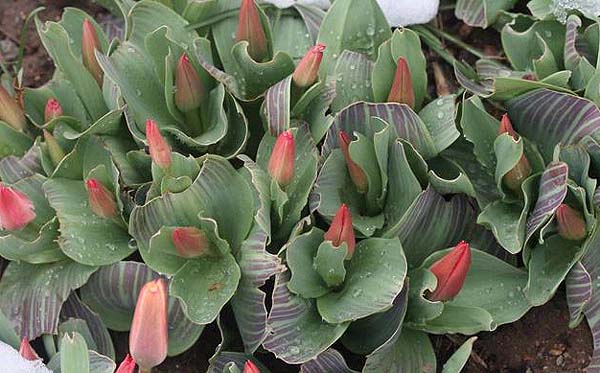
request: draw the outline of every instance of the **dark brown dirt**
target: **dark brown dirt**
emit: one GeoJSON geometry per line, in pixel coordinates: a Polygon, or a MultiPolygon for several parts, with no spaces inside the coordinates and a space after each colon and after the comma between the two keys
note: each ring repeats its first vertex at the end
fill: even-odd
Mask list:
{"type": "MultiPolygon", "coordinates": [[[[470,373],[499,372],[517,373],[528,372],[538,372],[567,373],[582,372],[588,363],[592,352],[591,334],[585,323],[572,330],[568,328],[568,314],[564,293],[560,292],[551,302],[544,306],[534,309],[518,322],[501,327],[494,333],[482,334],[475,345],[474,352],[465,370],[470,373]]],[[[64,6],[76,6],[95,16],[102,16],[107,13],[90,1],[62,0],[0,0],[0,40],[8,40],[9,50],[16,47],[23,22],[29,12],[39,6],[46,6],[46,10],[39,14],[42,20],[58,20],[64,6]]],[[[182,355],[169,359],[158,368],[156,372],[171,372],[192,373],[205,371],[210,357],[220,341],[220,337],[215,325],[210,325],[205,331],[196,345],[182,355]]],[[[52,63],[43,49],[32,24],[27,35],[26,55],[24,60],[25,86],[40,86],[51,77],[53,70],[52,63]]],[[[491,55],[499,55],[501,47],[496,34],[492,31],[485,32],[475,31],[458,23],[448,11],[441,19],[447,31],[460,35],[463,39],[491,55]]],[[[464,338],[457,337],[434,337],[434,343],[440,359],[440,367],[464,338]]],[[[287,368],[268,354],[258,354],[259,359],[274,372],[296,372],[298,368],[287,368]]],[[[123,358],[127,350],[127,333],[112,333],[119,361],[123,358]]],[[[473,62],[473,57],[466,52],[455,49],[448,43],[457,58],[473,62]]],[[[452,76],[452,68],[440,61],[440,65],[446,77],[452,76]]],[[[353,366],[362,360],[354,356],[348,356],[353,366]]],[[[451,85],[456,83],[450,78],[451,85]]]]}

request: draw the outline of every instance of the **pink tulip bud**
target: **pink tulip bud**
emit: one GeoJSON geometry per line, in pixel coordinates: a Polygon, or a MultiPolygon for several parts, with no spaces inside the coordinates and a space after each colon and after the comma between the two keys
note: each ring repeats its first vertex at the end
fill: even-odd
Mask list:
{"type": "Polygon", "coordinates": [[[268,57],[268,44],[266,35],[262,24],[258,6],[254,0],[242,0],[239,16],[239,20],[236,38],[237,41],[246,41],[249,43],[248,48],[248,53],[254,60],[259,62],[262,61],[268,57]]]}
{"type": "Polygon", "coordinates": [[[103,72],[95,56],[95,50],[102,52],[98,36],[96,30],[90,21],[86,18],[83,23],[82,30],[82,57],[83,63],[92,76],[97,82],[99,86],[102,86],[103,80],[103,72]]]}
{"type": "Polygon", "coordinates": [[[295,167],[295,143],[292,132],[288,130],[280,134],[277,139],[269,161],[268,168],[269,173],[273,179],[277,181],[280,186],[284,187],[290,183],[294,177],[295,167]]]}
{"type": "Polygon", "coordinates": [[[168,294],[165,279],[159,278],[145,284],[141,290],[138,297],[129,337],[129,348],[132,356],[140,367],[140,370],[149,370],[163,362],[167,356],[168,340],[168,326],[167,322],[168,302],[168,294]]]}
{"type": "Polygon", "coordinates": [[[23,193],[17,190],[0,183],[0,228],[11,231],[21,230],[22,229],[35,219],[36,215],[34,211],[34,206],[31,200],[23,193]]]}
{"type": "Polygon", "coordinates": [[[134,373],[136,367],[136,363],[134,359],[132,358],[130,354],[127,354],[125,358],[122,362],[117,369],[115,373],[134,373]]]}
{"type": "Polygon", "coordinates": [[[355,236],[353,228],[352,219],[350,211],[346,205],[342,204],[333,219],[329,230],[325,233],[324,238],[327,241],[331,241],[334,246],[339,246],[343,243],[346,243],[348,249],[346,259],[351,259],[355,249],[355,236]]]}
{"type": "Polygon", "coordinates": [[[45,143],[49,154],[53,164],[57,166],[64,157],[65,153],[56,139],[51,133],[44,129],[43,132],[45,143]]]}
{"type": "Polygon", "coordinates": [[[340,130],[338,136],[340,148],[345,158],[348,171],[352,181],[359,193],[365,193],[368,189],[368,180],[364,171],[351,158],[349,150],[349,146],[352,140],[344,131],[340,130]]]}
{"type": "Polygon", "coordinates": [[[243,373],[260,373],[260,371],[256,365],[250,360],[247,360],[245,363],[243,373]]]}
{"type": "Polygon", "coordinates": [[[471,264],[471,252],[469,243],[462,241],[457,245],[451,251],[431,266],[430,271],[437,277],[437,286],[434,292],[429,295],[430,301],[445,301],[454,298],[460,291],[464,283],[471,264]]]}
{"type": "Polygon", "coordinates": [[[585,222],[580,212],[563,203],[560,205],[556,211],[556,217],[559,235],[563,238],[568,240],[579,241],[584,239],[587,235],[585,222]]]}
{"type": "MultiPolygon", "coordinates": [[[[504,177],[503,180],[506,186],[513,191],[519,191],[522,183],[531,174],[532,170],[531,167],[524,153],[515,167],[508,172],[504,177]]],[[[510,119],[506,113],[502,118],[499,128],[499,135],[506,133],[513,137],[514,140],[518,140],[519,136],[514,129],[510,120],[510,119]]]]}
{"type": "Polygon", "coordinates": [[[164,170],[170,168],[172,161],[171,149],[169,145],[161,134],[156,123],[149,118],[146,123],[146,135],[150,151],[151,157],[155,164],[164,170]]]}
{"type": "Polygon", "coordinates": [[[32,361],[39,360],[40,358],[39,357],[35,351],[31,346],[27,338],[23,338],[20,345],[19,352],[20,355],[27,360],[32,361]]]}
{"type": "Polygon", "coordinates": [[[2,86],[0,84],[0,119],[15,129],[21,131],[25,130],[26,124],[26,120],[23,111],[21,107],[17,102],[15,98],[11,97],[7,90],[2,86]]]}
{"type": "Polygon", "coordinates": [[[323,57],[323,53],[326,48],[325,44],[317,44],[308,51],[296,68],[293,74],[293,81],[298,87],[305,88],[314,84],[318,79],[318,74],[323,57]]]}
{"type": "Polygon", "coordinates": [[[90,208],[95,214],[103,218],[113,218],[117,213],[118,207],[113,194],[99,181],[96,179],[88,179],[86,182],[86,186],[88,193],[90,208]]]}
{"type": "Polygon", "coordinates": [[[49,98],[47,101],[45,108],[45,121],[46,123],[50,121],[55,118],[63,115],[63,111],[61,106],[59,102],[54,98],[49,98]]]}
{"type": "Polygon", "coordinates": [[[184,112],[188,112],[199,108],[205,97],[205,90],[197,72],[191,63],[187,55],[183,54],[179,61],[176,72],[176,83],[175,102],[177,107],[184,112]]]}
{"type": "Polygon", "coordinates": [[[407,60],[401,56],[398,60],[396,72],[392,86],[388,96],[388,102],[395,102],[405,104],[414,109],[415,105],[415,99],[412,76],[410,70],[407,60]]]}
{"type": "Polygon", "coordinates": [[[172,240],[177,252],[181,257],[188,258],[193,258],[201,256],[209,250],[210,246],[210,242],[209,240],[202,230],[194,227],[180,227],[173,230],[172,235],[172,240]]]}

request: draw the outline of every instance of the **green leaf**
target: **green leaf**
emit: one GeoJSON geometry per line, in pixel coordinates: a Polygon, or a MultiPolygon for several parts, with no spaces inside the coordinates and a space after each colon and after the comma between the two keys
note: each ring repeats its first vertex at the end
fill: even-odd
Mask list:
{"type": "Polygon", "coordinates": [[[409,299],[407,313],[405,321],[408,323],[423,324],[438,317],[442,314],[444,308],[444,304],[440,302],[435,302],[428,300],[425,296],[426,293],[435,291],[437,284],[437,279],[432,272],[425,268],[418,268],[410,271],[408,275],[409,283],[409,299]]]}
{"type": "Polygon", "coordinates": [[[13,155],[18,156],[23,156],[32,145],[33,141],[30,137],[21,132],[16,130],[5,122],[0,121],[0,156],[2,158],[13,155]]]}
{"type": "MultiPolygon", "coordinates": [[[[148,282],[159,277],[158,273],[152,271],[145,264],[134,262],[120,262],[112,265],[103,267],[91,277],[86,285],[82,287],[80,291],[82,299],[91,309],[98,313],[104,323],[111,329],[118,331],[128,331],[131,325],[135,307],[140,290],[148,282]]],[[[173,296],[169,296],[169,302],[168,323],[169,337],[168,356],[174,356],[182,353],[191,347],[198,339],[203,330],[203,326],[191,322],[185,315],[180,301],[173,296]]]]}
{"type": "Polygon", "coordinates": [[[86,190],[83,182],[58,178],[49,180],[44,185],[44,190],[52,207],[57,211],[57,216],[60,223],[61,237],[59,244],[65,254],[74,260],[87,265],[104,265],[114,263],[130,255],[134,250],[129,244],[130,237],[124,228],[113,220],[101,218],[93,213],[90,208],[86,190]]]}
{"type": "Polygon", "coordinates": [[[524,153],[523,148],[523,142],[521,138],[516,140],[508,133],[504,133],[499,135],[494,142],[494,151],[496,155],[496,160],[495,179],[498,190],[503,191],[506,197],[510,196],[510,190],[504,186],[503,177],[514,168],[519,162],[524,153]]]}
{"type": "MultiPolygon", "coordinates": [[[[112,373],[116,370],[116,365],[114,361],[107,357],[97,353],[91,350],[88,350],[87,353],[88,354],[87,358],[89,362],[89,373],[112,373]]],[[[62,373],[61,364],[61,352],[55,354],[47,366],[49,370],[50,369],[55,373],[62,373]]]]}
{"type": "Polygon", "coordinates": [[[455,9],[455,15],[457,18],[462,20],[467,24],[475,27],[486,28],[494,24],[500,11],[504,10],[508,10],[512,8],[516,2],[516,0],[476,0],[472,1],[466,0],[458,0],[455,9]]]}
{"type": "MultiPolygon", "coordinates": [[[[477,223],[482,225],[491,230],[501,246],[513,255],[520,252],[525,242],[525,236],[526,220],[528,209],[518,204],[511,203],[507,203],[501,200],[497,200],[487,205],[478,217],[477,223]]],[[[523,189],[530,189],[533,179],[528,179],[523,189]]]]}
{"type": "Polygon", "coordinates": [[[293,294],[288,290],[287,283],[290,277],[289,272],[276,275],[273,296],[273,302],[268,321],[268,328],[272,331],[267,336],[263,345],[267,350],[271,352],[278,358],[289,364],[300,364],[313,359],[325,351],[338,340],[348,327],[349,323],[335,324],[330,324],[324,321],[318,311],[314,300],[302,298],[293,294]]]}
{"type": "Polygon", "coordinates": [[[375,0],[341,0],[334,3],[325,16],[319,32],[318,42],[327,45],[319,74],[324,77],[332,74],[337,60],[344,50],[365,54],[370,60],[376,60],[379,46],[391,37],[391,32],[385,16],[375,0]]]}
{"type": "Polygon", "coordinates": [[[344,266],[344,261],[347,254],[347,245],[344,244],[339,247],[334,246],[331,241],[324,241],[319,246],[315,257],[314,258],[314,266],[316,271],[330,288],[334,288],[342,284],[346,275],[346,270],[344,266]]]}
{"type": "Polygon", "coordinates": [[[330,348],[318,356],[314,359],[303,364],[300,369],[300,373],[317,372],[328,372],[351,373],[356,373],[356,371],[349,368],[344,359],[341,353],[332,348],[330,348]]]}
{"type": "Polygon", "coordinates": [[[286,261],[291,273],[291,278],[287,284],[287,286],[291,292],[305,298],[317,298],[324,295],[330,291],[323,279],[316,270],[314,266],[314,259],[323,240],[324,232],[317,228],[313,228],[307,233],[297,236],[288,243],[286,247],[286,261]]]}
{"type": "Polygon", "coordinates": [[[430,340],[426,333],[420,331],[404,328],[395,335],[394,342],[383,346],[367,357],[366,363],[363,369],[363,373],[390,372],[394,371],[409,372],[435,372],[437,364],[435,354],[430,340]]]}
{"type": "Polygon", "coordinates": [[[72,291],[82,286],[96,269],[96,267],[85,266],[69,260],[59,262],[34,265],[23,262],[11,262],[7,267],[0,282],[0,292],[3,296],[3,300],[0,304],[0,310],[11,322],[18,336],[26,336],[30,339],[34,339],[43,334],[56,334],[59,318],[59,312],[63,303],[72,291]]]}
{"type": "Polygon", "coordinates": [[[460,373],[463,369],[468,361],[473,347],[473,343],[477,340],[477,337],[472,337],[463,343],[452,355],[446,362],[443,367],[442,373],[460,373]]]}
{"type": "Polygon", "coordinates": [[[83,337],[79,333],[75,332],[71,334],[65,334],[61,340],[60,345],[60,350],[62,355],[60,367],[61,367],[61,372],[68,373],[83,373],[90,372],[90,365],[87,346],[83,337]]]}
{"type": "Polygon", "coordinates": [[[486,168],[493,170],[495,169],[496,159],[493,146],[498,135],[499,121],[486,112],[481,101],[478,97],[473,97],[463,101],[461,124],[465,138],[474,145],[473,151],[478,161],[486,168]]]}
{"type": "Polygon", "coordinates": [[[13,347],[13,348],[18,349],[20,345],[21,341],[19,337],[16,333],[14,328],[10,320],[6,317],[2,311],[0,311],[0,341],[1,341],[13,347]]]}
{"type": "Polygon", "coordinates": [[[380,102],[386,102],[393,83],[397,67],[397,62],[401,56],[407,60],[413,83],[415,98],[415,110],[421,108],[427,92],[427,80],[426,61],[421,46],[421,42],[418,35],[412,30],[403,28],[399,28],[394,31],[392,38],[382,44],[379,49],[379,55],[375,64],[373,72],[373,90],[375,101],[380,102]]]}
{"type": "Polygon", "coordinates": [[[347,50],[343,50],[337,60],[334,68],[332,72],[332,77],[335,77],[336,81],[335,85],[336,89],[336,95],[331,105],[332,112],[338,112],[347,106],[359,101],[364,101],[369,102],[373,101],[373,92],[371,86],[371,78],[374,66],[372,61],[364,54],[347,50]]]}
{"type": "Polygon", "coordinates": [[[359,242],[356,246],[355,253],[347,265],[347,272],[343,287],[340,291],[329,293],[317,299],[317,305],[320,315],[329,323],[338,324],[363,318],[390,308],[394,300],[402,290],[407,270],[407,264],[399,239],[390,239],[372,238],[359,242]]]}

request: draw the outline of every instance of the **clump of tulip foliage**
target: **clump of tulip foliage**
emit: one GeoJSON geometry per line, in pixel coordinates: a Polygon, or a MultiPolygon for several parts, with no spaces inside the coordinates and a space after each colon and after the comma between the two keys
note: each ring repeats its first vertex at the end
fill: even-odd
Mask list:
{"type": "MultiPolygon", "coordinates": [[[[436,98],[428,88],[428,65],[421,42],[452,61],[428,26],[392,30],[375,0],[336,0],[327,11],[304,4],[283,9],[251,0],[162,2],[143,0],[138,2],[116,1],[111,9],[124,19],[124,33],[111,41],[96,21],[79,9],[67,8],[58,22],[36,22],[38,33],[57,69],[51,81],[38,89],[16,86],[5,75],[0,88],[0,254],[7,264],[0,280],[0,338],[29,360],[45,359],[49,368],[63,372],[150,372],[168,358],[196,346],[219,345],[210,361],[209,372],[267,372],[272,357],[307,371],[351,371],[341,352],[365,356],[362,372],[403,371],[436,371],[437,361],[429,335],[457,334],[469,336],[518,320],[532,307],[546,303],[566,280],[572,327],[586,317],[595,331],[600,271],[597,178],[600,174],[599,23],[572,14],[565,23],[507,14],[501,28],[510,67],[484,58],[475,68],[454,60],[455,77],[463,87],[454,94],[442,89],[436,98]],[[117,358],[108,330],[129,331],[129,355],[117,358]],[[208,341],[203,329],[214,322],[221,332],[221,341],[208,341]],[[485,100],[505,110],[487,112],[485,100]]],[[[445,372],[459,372],[465,365],[476,337],[465,340],[443,367],[445,372]]],[[[460,19],[477,19],[480,10],[460,1],[456,10],[460,19]]],[[[486,26],[497,20],[485,13],[486,26]]]]}

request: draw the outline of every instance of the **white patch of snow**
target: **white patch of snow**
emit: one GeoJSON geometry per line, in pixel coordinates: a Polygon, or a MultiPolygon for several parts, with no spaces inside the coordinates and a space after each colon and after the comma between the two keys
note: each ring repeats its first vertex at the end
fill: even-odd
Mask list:
{"type": "Polygon", "coordinates": [[[554,0],[553,12],[558,20],[564,23],[566,20],[569,13],[574,10],[578,10],[587,17],[592,18],[596,17],[600,17],[600,0],[554,0]]]}
{"type": "Polygon", "coordinates": [[[19,352],[10,346],[0,341],[0,364],[3,373],[53,373],[44,366],[42,360],[30,361],[23,358],[19,353],[19,352]]]}

